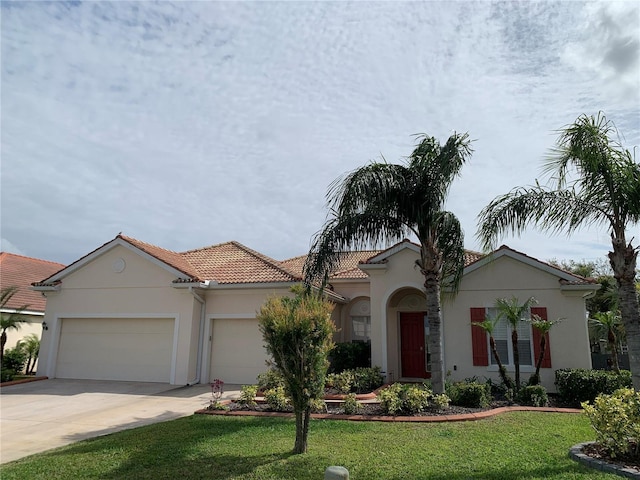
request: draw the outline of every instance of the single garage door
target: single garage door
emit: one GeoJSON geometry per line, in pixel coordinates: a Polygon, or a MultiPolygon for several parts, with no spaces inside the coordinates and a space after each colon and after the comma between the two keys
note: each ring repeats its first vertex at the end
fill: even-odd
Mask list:
{"type": "Polygon", "coordinates": [[[174,328],[174,319],[166,318],[102,318],[98,319],[64,318],[62,323],[56,369],[56,377],[61,378],[157,382],[170,383],[174,328]]]}
{"type": "Polygon", "coordinates": [[[218,379],[231,384],[255,384],[257,375],[267,370],[266,364],[267,354],[263,346],[263,339],[258,327],[258,319],[213,319],[212,324],[212,344],[210,374],[210,380],[218,379]]]}

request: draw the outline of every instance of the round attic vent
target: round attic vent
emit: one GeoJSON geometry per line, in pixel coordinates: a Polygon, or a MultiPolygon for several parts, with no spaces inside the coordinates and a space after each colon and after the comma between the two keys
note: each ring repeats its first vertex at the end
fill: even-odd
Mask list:
{"type": "Polygon", "coordinates": [[[126,265],[126,264],[124,260],[125,259],[119,258],[113,261],[112,268],[115,273],[120,273],[125,269],[126,265]]]}

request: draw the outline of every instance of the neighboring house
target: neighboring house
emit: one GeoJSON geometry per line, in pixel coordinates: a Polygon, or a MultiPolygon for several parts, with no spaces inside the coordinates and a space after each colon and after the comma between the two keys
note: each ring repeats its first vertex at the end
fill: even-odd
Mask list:
{"type": "Polygon", "coordinates": [[[31,284],[52,275],[64,268],[63,264],[48,261],[0,251],[0,290],[15,285],[18,289],[1,313],[14,313],[18,308],[28,305],[23,314],[28,323],[23,323],[19,330],[7,330],[7,341],[6,348],[14,348],[17,341],[34,332],[40,338],[42,330],[42,323],[45,313],[46,300],[42,294],[33,290],[31,284]]]}
{"type": "MultiPolygon", "coordinates": [[[[255,383],[256,375],[266,369],[266,357],[255,314],[270,295],[290,295],[289,287],[301,281],[304,256],[279,262],[234,242],[178,253],[120,235],[61,271],[33,285],[47,296],[46,323],[38,373],[49,377],[145,381],[178,384],[207,383],[216,378],[235,384],[255,383]]],[[[496,298],[517,296],[522,302],[532,295],[540,301],[534,312],[550,319],[565,318],[550,331],[550,351],[541,375],[544,386],[553,390],[553,370],[560,368],[591,368],[585,300],[599,285],[503,246],[488,256],[467,251],[465,272],[459,292],[453,301],[443,301],[445,364],[453,380],[474,376],[498,379],[497,369],[489,355],[487,337],[470,324],[492,309],[496,298]]],[[[411,380],[429,378],[428,329],[424,319],[423,277],[415,266],[420,247],[406,240],[386,250],[348,253],[330,278],[329,296],[336,304],[332,317],[337,326],[336,341],[371,341],[373,365],[379,365],[389,380],[411,380]]],[[[533,370],[536,338],[526,323],[520,332],[523,379],[533,370]]],[[[505,326],[495,335],[505,363],[513,369],[509,334],[505,326]]]]}

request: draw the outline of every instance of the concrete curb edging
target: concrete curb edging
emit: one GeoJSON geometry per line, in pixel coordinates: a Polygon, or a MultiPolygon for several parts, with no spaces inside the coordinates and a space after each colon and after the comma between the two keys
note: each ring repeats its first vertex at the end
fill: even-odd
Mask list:
{"type": "Polygon", "coordinates": [[[569,451],[569,458],[590,468],[608,473],[611,473],[622,477],[634,479],[640,479],[640,471],[630,468],[625,467],[588,456],[582,452],[583,447],[597,442],[585,442],[573,446],[569,451]]]}
{"type": "Polygon", "coordinates": [[[49,378],[46,376],[40,376],[38,377],[27,378],[23,379],[10,381],[8,382],[0,383],[0,387],[4,387],[9,386],[26,383],[29,383],[42,380],[46,380],[49,378]]]}
{"type": "MultiPolygon", "coordinates": [[[[502,407],[475,413],[450,415],[426,416],[382,416],[360,415],[322,414],[310,414],[313,419],[336,420],[361,421],[396,422],[443,422],[475,421],[495,416],[504,413],[515,411],[530,411],[560,413],[582,413],[582,410],[565,408],[512,406],[510,407],[502,407]]],[[[286,412],[262,412],[247,410],[237,410],[233,411],[225,410],[210,410],[202,409],[195,412],[195,414],[231,416],[252,416],[275,417],[292,417],[294,413],[286,412]]],[[[230,401],[220,402],[227,405],[230,401]]]]}

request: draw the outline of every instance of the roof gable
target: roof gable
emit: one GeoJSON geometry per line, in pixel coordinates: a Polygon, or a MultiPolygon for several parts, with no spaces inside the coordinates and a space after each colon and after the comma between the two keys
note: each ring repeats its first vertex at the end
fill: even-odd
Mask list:
{"type": "Polygon", "coordinates": [[[118,246],[121,246],[129,250],[142,256],[153,263],[173,273],[178,279],[187,280],[200,281],[197,271],[177,253],[122,235],[118,235],[112,240],[104,244],[93,251],[74,262],[62,270],[38,282],[32,283],[36,287],[43,287],[58,283],[64,278],[78,270],[98,257],[118,246]]]}
{"type": "Polygon", "coordinates": [[[508,257],[517,261],[555,276],[558,277],[560,283],[564,285],[585,286],[591,286],[596,289],[600,287],[594,279],[588,279],[561,269],[511,248],[503,244],[501,247],[487,255],[482,257],[466,266],[464,270],[465,275],[481,268],[502,257],[508,257]]]}
{"type": "Polygon", "coordinates": [[[65,267],[63,264],[4,252],[0,252],[0,288],[4,289],[11,286],[15,286],[19,288],[6,305],[8,308],[15,309],[28,305],[27,311],[31,311],[44,312],[46,304],[46,299],[38,292],[31,290],[30,285],[48,276],[51,276],[65,267]]]}

